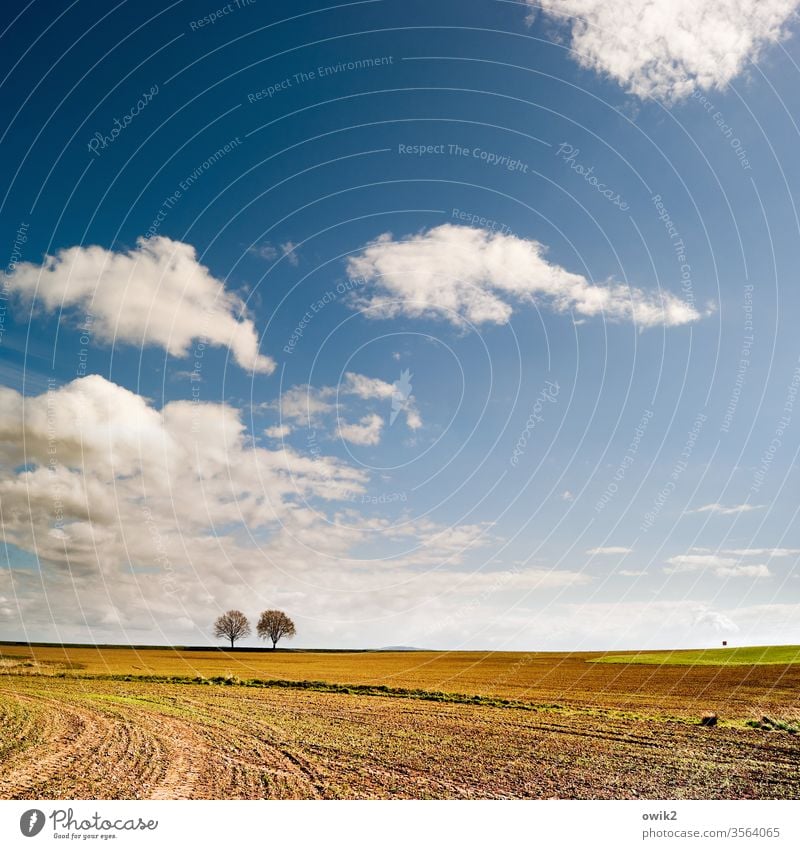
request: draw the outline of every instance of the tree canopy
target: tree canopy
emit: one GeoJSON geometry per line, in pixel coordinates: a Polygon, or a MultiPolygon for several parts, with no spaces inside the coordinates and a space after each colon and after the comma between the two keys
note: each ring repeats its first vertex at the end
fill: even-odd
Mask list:
{"type": "Polygon", "coordinates": [[[233,649],[235,641],[250,635],[251,631],[249,622],[245,614],[238,610],[230,610],[218,617],[214,624],[214,636],[220,638],[225,638],[230,640],[231,646],[233,649]]]}
{"type": "Polygon", "coordinates": [[[291,638],[296,634],[296,629],[294,624],[290,618],[282,611],[276,610],[267,610],[262,612],[257,625],[257,633],[262,639],[271,639],[274,650],[279,640],[284,637],[291,638]]]}

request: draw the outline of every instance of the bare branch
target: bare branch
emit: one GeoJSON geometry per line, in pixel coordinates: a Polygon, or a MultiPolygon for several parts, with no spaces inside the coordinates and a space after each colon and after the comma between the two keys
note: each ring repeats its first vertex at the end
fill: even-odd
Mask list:
{"type": "Polygon", "coordinates": [[[214,624],[214,637],[230,639],[232,649],[235,641],[250,635],[251,631],[249,622],[246,616],[240,610],[229,610],[218,618],[214,624]]]}
{"type": "Polygon", "coordinates": [[[282,637],[292,638],[296,633],[295,626],[291,619],[282,611],[274,610],[267,610],[262,613],[258,621],[257,630],[258,635],[264,639],[269,638],[272,642],[272,647],[274,650],[278,642],[282,637]]]}

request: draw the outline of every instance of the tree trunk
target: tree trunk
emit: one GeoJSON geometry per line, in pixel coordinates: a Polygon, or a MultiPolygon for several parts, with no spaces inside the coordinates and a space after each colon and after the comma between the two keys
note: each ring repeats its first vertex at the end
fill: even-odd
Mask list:
{"type": "Polygon", "coordinates": [[[231,637],[231,649],[235,648],[234,647],[234,639],[235,638],[231,637]]]}
{"type": "Polygon", "coordinates": [[[272,649],[274,650],[276,649],[277,641],[278,640],[273,640],[272,643],[273,641],[272,649]]]}

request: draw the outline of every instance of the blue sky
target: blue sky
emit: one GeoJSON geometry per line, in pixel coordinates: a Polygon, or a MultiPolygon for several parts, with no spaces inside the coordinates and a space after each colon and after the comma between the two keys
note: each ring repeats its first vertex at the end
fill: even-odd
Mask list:
{"type": "Polygon", "coordinates": [[[571,649],[799,642],[796,454],[800,448],[797,258],[797,24],[786,2],[760,3],[741,21],[724,0],[689,4],[680,16],[648,4],[554,0],[543,3],[232,3],[227,6],[40,2],[5,9],[2,30],[3,273],[0,372],[2,402],[0,638],[205,643],[220,609],[282,607],[297,621],[297,646],[351,647],[408,644],[442,648],[571,649]]]}

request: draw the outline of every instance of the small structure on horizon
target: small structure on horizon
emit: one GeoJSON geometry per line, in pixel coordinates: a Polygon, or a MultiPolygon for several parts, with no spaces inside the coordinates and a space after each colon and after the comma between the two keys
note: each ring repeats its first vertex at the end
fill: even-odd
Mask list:
{"type": "Polygon", "coordinates": [[[725,647],[728,645],[727,640],[723,640],[722,642],[722,646],[725,647]]]}

